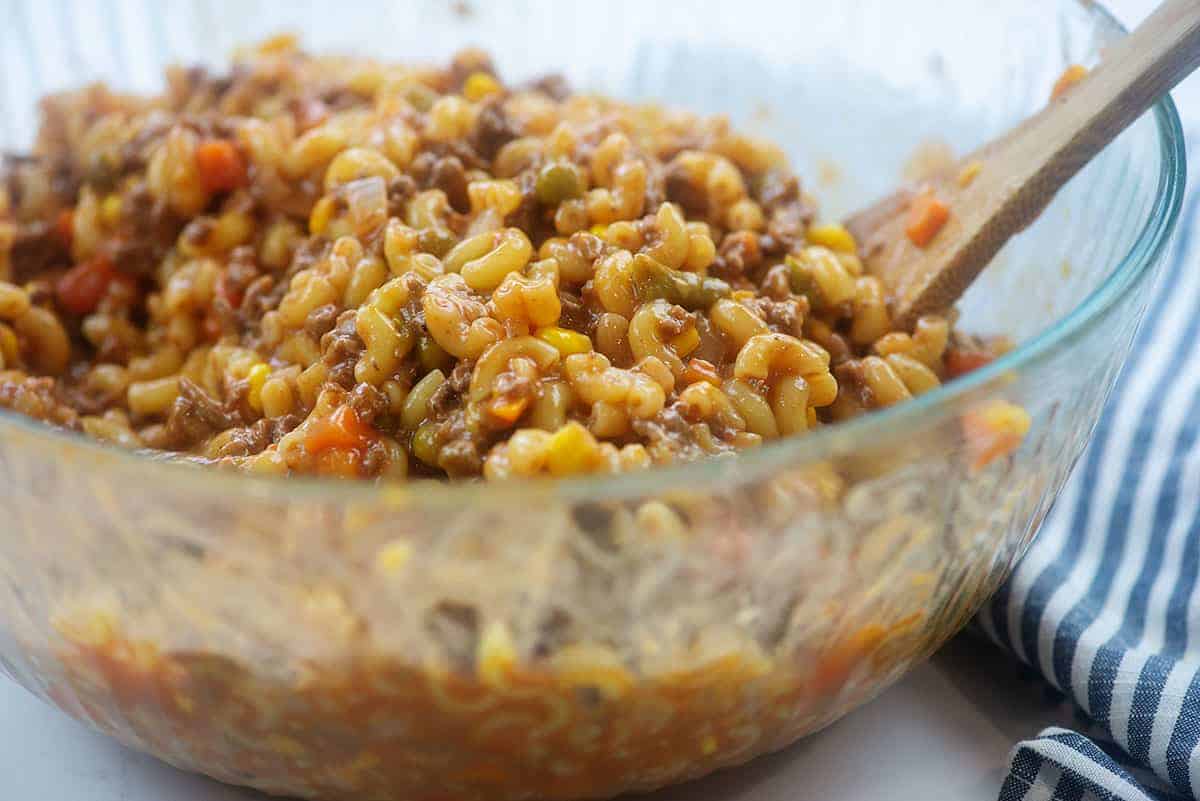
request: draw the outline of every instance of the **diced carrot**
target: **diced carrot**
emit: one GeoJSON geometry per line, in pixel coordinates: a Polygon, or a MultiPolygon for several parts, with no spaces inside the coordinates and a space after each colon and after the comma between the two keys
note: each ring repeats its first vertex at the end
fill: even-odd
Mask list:
{"type": "Polygon", "coordinates": [[[715,366],[707,360],[698,358],[692,358],[687,363],[683,375],[684,381],[688,384],[704,381],[719,387],[721,383],[721,378],[715,366]]]}
{"type": "Polygon", "coordinates": [[[1077,64],[1073,64],[1066,69],[1057,80],[1054,85],[1051,94],[1051,101],[1058,99],[1074,86],[1087,76],[1088,72],[1087,68],[1077,64]]]}
{"type": "Polygon", "coordinates": [[[950,215],[950,209],[930,191],[925,191],[914,197],[911,203],[905,234],[916,247],[926,248],[948,220],[950,215]]]}
{"type": "Polygon", "coordinates": [[[55,220],[55,233],[63,247],[68,250],[72,247],[74,231],[74,210],[71,208],[61,209],[55,220]]]}
{"type": "Polygon", "coordinates": [[[509,399],[501,398],[496,398],[489,403],[487,409],[489,414],[496,422],[506,426],[511,426],[522,416],[530,401],[526,398],[509,399]]]}
{"type": "Polygon", "coordinates": [[[836,644],[819,658],[812,676],[812,689],[815,694],[821,695],[832,694],[842,687],[856,667],[874,651],[883,641],[887,632],[880,624],[871,623],[864,626],[846,639],[836,644]]]}
{"type": "Polygon", "coordinates": [[[361,450],[367,447],[374,438],[374,430],[368,425],[362,422],[353,408],[349,406],[341,406],[327,419],[314,421],[309,430],[305,439],[305,446],[310,453],[319,453],[330,450],[361,450]]]}
{"type": "Polygon", "coordinates": [[[195,158],[201,182],[208,192],[218,192],[232,190],[247,184],[247,170],[244,160],[232,142],[226,140],[214,139],[201,143],[197,148],[195,158]]]}
{"type": "Polygon", "coordinates": [[[56,296],[60,306],[70,313],[77,315],[84,315],[93,312],[108,290],[110,284],[117,274],[109,258],[99,256],[73,267],[61,276],[56,283],[56,296]]]}
{"type": "Polygon", "coordinates": [[[951,379],[956,378],[984,366],[993,361],[995,357],[986,351],[951,348],[946,352],[945,363],[947,377],[951,379]]]}
{"type": "Polygon", "coordinates": [[[1028,413],[1021,407],[1003,400],[994,400],[967,411],[962,418],[962,426],[968,458],[973,469],[981,469],[993,461],[1014,452],[1020,445],[1032,424],[1028,413]]]}

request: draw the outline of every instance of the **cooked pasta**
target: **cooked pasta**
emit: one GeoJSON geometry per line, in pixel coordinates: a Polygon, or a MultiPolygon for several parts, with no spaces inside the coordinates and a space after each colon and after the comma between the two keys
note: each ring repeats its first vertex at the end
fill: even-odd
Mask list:
{"type": "Polygon", "coordinates": [[[135,98],[95,87],[48,97],[34,153],[6,161],[0,199],[0,405],[119,445],[170,451],[186,458],[274,474],[315,473],[367,478],[568,475],[629,470],[738,450],[815,428],[931,390],[956,372],[946,366],[986,362],[987,347],[954,334],[944,317],[924,317],[912,331],[893,331],[885,287],[864,272],[853,237],[840,225],[823,223],[776,146],[737,133],[727,121],[563,91],[553,82],[506,86],[480,52],[464,53],[440,69],[306,55],[284,37],[242,53],[229,76],[173,68],[163,95],[135,98]]]}

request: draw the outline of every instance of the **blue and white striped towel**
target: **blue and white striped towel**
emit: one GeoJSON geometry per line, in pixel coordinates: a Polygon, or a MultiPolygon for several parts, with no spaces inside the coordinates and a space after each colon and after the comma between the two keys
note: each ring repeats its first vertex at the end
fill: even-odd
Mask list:
{"type": "Polygon", "coordinates": [[[1089,723],[1088,735],[1053,727],[1015,747],[999,801],[1139,801],[1200,798],[1200,255],[1199,126],[1191,125],[1190,175],[1177,248],[1156,292],[1128,362],[1091,443],[1024,561],[977,619],[986,633],[1072,699],[1089,723]]]}

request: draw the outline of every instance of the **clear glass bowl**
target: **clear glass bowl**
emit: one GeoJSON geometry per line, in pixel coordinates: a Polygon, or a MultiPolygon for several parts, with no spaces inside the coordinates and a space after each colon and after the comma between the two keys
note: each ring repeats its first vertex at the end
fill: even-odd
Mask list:
{"type": "MultiPolygon", "coordinates": [[[[611,478],[489,486],[416,484],[391,487],[225,475],[129,455],[8,416],[0,417],[0,502],[9,521],[0,542],[0,657],[15,680],[96,728],[184,768],[275,793],[350,801],[601,797],[681,781],[780,747],[833,721],[892,682],[964,624],[1027,546],[1081,450],[1123,361],[1178,214],[1183,187],[1183,143],[1176,112],[1165,99],[1071,183],[1041,219],[1005,250],[961,304],[964,330],[1015,335],[1021,346],[984,369],[902,406],[729,460],[611,478]],[[963,431],[963,418],[1000,399],[1025,407],[1033,423],[1018,451],[986,463],[963,431]]],[[[28,142],[37,94],[101,77],[131,89],[153,89],[165,61],[222,62],[234,45],[286,27],[300,31],[310,45],[403,59],[444,58],[464,43],[486,46],[510,79],[561,69],[576,86],[720,113],[783,143],[831,217],[892,187],[914,146],[934,135],[963,151],[1043,105],[1054,79],[1068,63],[1092,63],[1121,28],[1094,2],[776,2],[756,0],[704,5],[618,0],[597,4],[384,2],[343,8],[206,0],[170,6],[130,0],[113,5],[14,3],[0,35],[5,146],[28,142]]]]}

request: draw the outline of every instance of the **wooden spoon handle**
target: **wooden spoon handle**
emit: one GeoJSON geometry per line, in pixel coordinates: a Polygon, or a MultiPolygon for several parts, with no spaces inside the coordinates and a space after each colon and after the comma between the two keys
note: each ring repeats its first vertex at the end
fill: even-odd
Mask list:
{"type": "Polygon", "coordinates": [[[1052,194],[1155,102],[1200,65],[1200,0],[1166,0],[1142,25],[1110,47],[1095,70],[1067,94],[1016,129],[1004,144],[1015,154],[1028,154],[1038,166],[1035,174],[1043,183],[1036,197],[1048,203],[1052,194]]]}
{"type": "Polygon", "coordinates": [[[1060,187],[1166,92],[1200,65],[1200,0],[1166,0],[1140,27],[1108,49],[1097,69],[1036,115],[966,158],[957,168],[930,181],[932,190],[950,209],[950,219],[926,248],[919,248],[905,238],[905,195],[894,195],[846,221],[863,244],[869,270],[881,278],[890,291],[896,324],[907,327],[920,314],[950,307],[1010,237],[1031,223],[1046,207],[1060,187]],[[973,181],[960,180],[962,166],[972,164],[973,181]]]}

